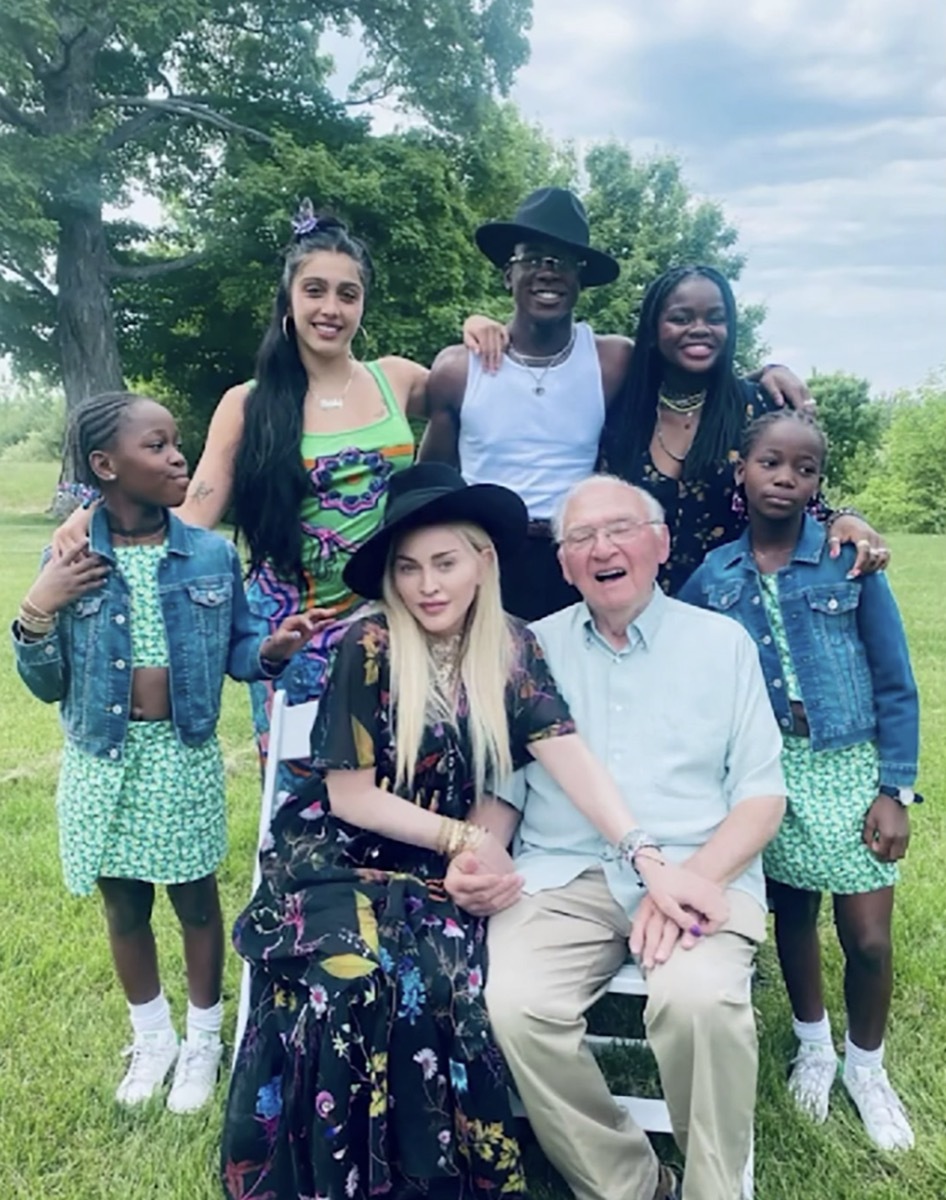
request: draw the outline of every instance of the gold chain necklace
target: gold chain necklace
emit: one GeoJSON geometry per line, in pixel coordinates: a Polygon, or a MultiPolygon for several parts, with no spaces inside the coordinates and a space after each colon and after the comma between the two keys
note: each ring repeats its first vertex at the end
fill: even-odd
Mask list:
{"type": "Polygon", "coordinates": [[[313,400],[317,400],[318,406],[324,410],[342,408],[353,380],[356,364],[356,360],[352,359],[349,373],[347,381],[341,393],[335,396],[316,397],[314,393],[310,393],[313,400]]]}
{"type": "Polygon", "coordinates": [[[688,450],[681,456],[676,453],[667,446],[662,435],[661,426],[661,415],[658,408],[657,419],[655,429],[656,437],[659,445],[666,455],[678,464],[684,464],[686,459],[688,450]]]}
{"type": "Polygon", "coordinates": [[[661,388],[658,393],[658,402],[660,406],[680,415],[690,415],[700,410],[705,403],[707,393],[706,389],[684,396],[670,396],[661,388]]]}

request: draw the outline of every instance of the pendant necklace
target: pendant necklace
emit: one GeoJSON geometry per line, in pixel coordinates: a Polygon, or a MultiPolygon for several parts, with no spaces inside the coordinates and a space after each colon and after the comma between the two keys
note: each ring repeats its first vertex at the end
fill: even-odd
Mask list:
{"type": "Polygon", "coordinates": [[[569,341],[563,349],[550,356],[531,356],[525,355],[516,350],[510,343],[506,350],[507,356],[515,363],[527,371],[533,381],[532,393],[537,396],[544,396],[546,389],[543,382],[549,371],[565,362],[573,350],[576,338],[577,328],[573,326],[569,341]]]}
{"type": "Polygon", "coordinates": [[[688,431],[692,427],[693,419],[702,409],[705,403],[707,393],[706,389],[684,396],[672,396],[661,389],[658,393],[658,420],[660,409],[665,409],[683,418],[683,428],[688,431]]]}
{"type": "Polygon", "coordinates": [[[343,389],[339,395],[319,397],[317,401],[319,408],[323,410],[337,409],[343,407],[344,403],[353,380],[355,366],[357,361],[352,359],[349,375],[345,385],[343,389]]]}
{"type": "Polygon", "coordinates": [[[685,462],[688,451],[681,455],[677,454],[667,446],[662,435],[660,415],[659,408],[655,427],[655,431],[658,444],[667,456],[677,463],[682,464],[685,462]]]}

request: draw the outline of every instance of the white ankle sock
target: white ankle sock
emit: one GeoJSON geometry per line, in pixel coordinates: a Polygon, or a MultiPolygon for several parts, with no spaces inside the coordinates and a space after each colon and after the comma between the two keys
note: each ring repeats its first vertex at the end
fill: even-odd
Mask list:
{"type": "Polygon", "coordinates": [[[136,1036],[145,1033],[164,1032],[173,1033],[173,1027],[169,1005],[162,990],[154,999],[143,1004],[135,1005],[129,1003],[128,1007],[133,1030],[136,1036]]]}
{"type": "Polygon", "coordinates": [[[187,1011],[187,1038],[191,1043],[207,1037],[219,1038],[222,1026],[223,1014],[222,999],[209,1008],[199,1008],[189,1001],[187,1011]]]}
{"type": "Polygon", "coordinates": [[[865,1050],[855,1045],[850,1039],[850,1035],[846,1032],[845,1039],[845,1068],[853,1069],[862,1067],[871,1069],[883,1066],[884,1052],[884,1042],[875,1050],[865,1050]]]}
{"type": "Polygon", "coordinates": [[[814,1044],[833,1048],[829,1015],[825,1012],[821,1019],[814,1022],[803,1022],[793,1017],[793,1030],[798,1040],[803,1043],[814,1044]]]}

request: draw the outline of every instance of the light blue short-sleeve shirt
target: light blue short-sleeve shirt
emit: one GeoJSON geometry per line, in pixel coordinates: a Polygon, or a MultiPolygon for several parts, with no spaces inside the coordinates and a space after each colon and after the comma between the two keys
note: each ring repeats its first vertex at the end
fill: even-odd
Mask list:
{"type": "MultiPolygon", "coordinates": [[[[532,624],[552,672],[576,722],[578,732],[615,778],[636,822],[660,842],[670,861],[681,862],[710,839],[734,806],[751,797],[786,794],[780,762],[781,737],[769,702],[755,646],[747,633],[734,621],[671,599],[655,588],[650,603],[628,628],[629,646],[616,651],[597,631],[584,601],[532,624]]],[[[506,780],[498,794],[524,812],[516,842],[516,865],[528,893],[564,886],[589,867],[603,867],[612,894],[630,914],[643,894],[633,872],[614,863],[602,838],[536,761],[506,780]]],[[[730,886],[745,891],[765,906],[761,855],[730,886]]]]}

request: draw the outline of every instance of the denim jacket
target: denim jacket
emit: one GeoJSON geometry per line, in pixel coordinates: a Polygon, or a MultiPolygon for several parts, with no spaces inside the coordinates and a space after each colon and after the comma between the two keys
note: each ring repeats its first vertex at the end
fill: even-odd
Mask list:
{"type": "MultiPolygon", "coordinates": [[[[901,617],[884,573],[846,579],[855,557],[854,548],[845,544],[838,559],[829,558],[824,527],[806,514],[793,559],[778,574],[778,593],[789,649],[800,686],[813,750],[835,749],[870,740],[878,745],[881,785],[912,787],[917,769],[919,730],[918,696],[901,617]]],[[[784,686],[780,661],[761,595],[748,529],[738,540],[713,550],[684,586],[678,598],[732,616],[744,626],[756,642],[774,712],[783,730],[792,727],[791,705],[784,686]]]]}
{"type": "MultiPolygon", "coordinates": [[[[210,738],[218,724],[224,675],[246,681],[271,676],[260,659],[260,646],[267,632],[263,623],[251,615],[244,596],[240,561],[233,545],[218,534],[188,526],[170,513],[167,536],[168,554],[159,564],[158,591],[168,645],[171,718],[178,737],[185,745],[196,746],[210,738]]],[[[129,721],[132,686],[131,593],[115,562],[104,509],[94,512],[90,529],[90,549],[113,565],[101,584],[60,610],[55,628],[41,640],[25,641],[14,623],[13,640],[18,672],[32,693],[47,704],[58,701],[65,734],[82,749],[99,758],[121,760],[129,721]]]]}

